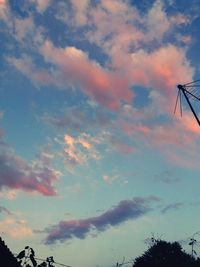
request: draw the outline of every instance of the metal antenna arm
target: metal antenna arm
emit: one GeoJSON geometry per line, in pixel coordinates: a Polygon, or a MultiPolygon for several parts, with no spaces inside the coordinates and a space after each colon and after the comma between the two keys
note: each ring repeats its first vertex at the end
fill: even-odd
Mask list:
{"type": "Polygon", "coordinates": [[[185,89],[183,89],[183,90],[195,98],[200,101],[200,98],[196,96],[192,93],[185,89]]]}
{"type": "MultiPolygon", "coordinates": [[[[195,112],[192,106],[186,93],[186,91],[189,93],[186,89],[185,90],[183,86],[180,86],[179,88],[182,92],[183,93],[190,108],[200,127],[200,122],[198,117],[195,112]]],[[[200,99],[199,100],[196,96],[195,99],[196,97],[199,101],[200,99]]]]}

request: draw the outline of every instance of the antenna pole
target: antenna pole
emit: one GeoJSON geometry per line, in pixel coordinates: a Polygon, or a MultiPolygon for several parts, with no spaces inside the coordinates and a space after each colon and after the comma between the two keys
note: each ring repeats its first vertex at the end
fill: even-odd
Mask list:
{"type": "Polygon", "coordinates": [[[185,94],[185,90],[184,86],[180,85],[178,85],[178,87],[182,92],[184,95],[189,106],[191,110],[199,125],[200,127],[200,122],[192,106],[186,93],[185,94]]]}

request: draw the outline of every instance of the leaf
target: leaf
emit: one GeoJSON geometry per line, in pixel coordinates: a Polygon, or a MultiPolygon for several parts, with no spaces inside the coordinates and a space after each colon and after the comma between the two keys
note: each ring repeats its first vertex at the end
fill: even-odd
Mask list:
{"type": "Polygon", "coordinates": [[[22,251],[18,254],[16,258],[21,259],[25,257],[25,250],[22,251]]]}
{"type": "Polygon", "coordinates": [[[30,259],[34,267],[38,266],[37,265],[37,263],[32,253],[30,256],[30,259]]]}
{"type": "Polygon", "coordinates": [[[49,258],[51,262],[55,262],[53,258],[53,256],[50,256],[49,258]]]}
{"type": "Polygon", "coordinates": [[[35,255],[35,253],[33,249],[31,247],[30,249],[31,253],[34,257],[35,255]]]}

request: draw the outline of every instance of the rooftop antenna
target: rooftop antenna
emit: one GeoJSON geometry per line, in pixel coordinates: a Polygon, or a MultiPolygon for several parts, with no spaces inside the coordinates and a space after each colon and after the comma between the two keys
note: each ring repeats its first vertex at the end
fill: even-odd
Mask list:
{"type": "Polygon", "coordinates": [[[183,113],[182,110],[182,95],[185,97],[186,101],[188,104],[199,126],[200,126],[200,120],[197,114],[194,109],[193,104],[192,106],[191,100],[193,100],[200,101],[200,92],[198,95],[197,88],[198,87],[200,87],[200,79],[181,85],[182,84],[177,85],[178,91],[174,111],[174,115],[176,112],[177,106],[179,100],[180,111],[181,117],[183,113]]]}

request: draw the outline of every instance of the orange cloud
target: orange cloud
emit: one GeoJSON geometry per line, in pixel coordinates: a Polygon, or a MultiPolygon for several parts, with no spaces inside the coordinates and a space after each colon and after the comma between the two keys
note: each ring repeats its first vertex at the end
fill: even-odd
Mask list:
{"type": "Polygon", "coordinates": [[[7,235],[12,238],[15,239],[20,239],[28,237],[33,236],[33,232],[31,228],[30,228],[25,220],[21,220],[11,219],[13,218],[9,219],[8,218],[1,221],[0,220],[0,224],[1,232],[3,232],[3,234],[7,235]]]}
{"type": "Polygon", "coordinates": [[[0,5],[5,6],[7,2],[6,0],[0,0],[0,5]]]}
{"type": "Polygon", "coordinates": [[[94,146],[96,142],[95,138],[94,138],[87,134],[83,133],[77,137],[73,137],[69,135],[64,135],[64,140],[66,144],[66,146],[64,150],[67,164],[73,166],[86,164],[89,159],[93,159],[97,160],[101,157],[99,153],[94,146]]]}

